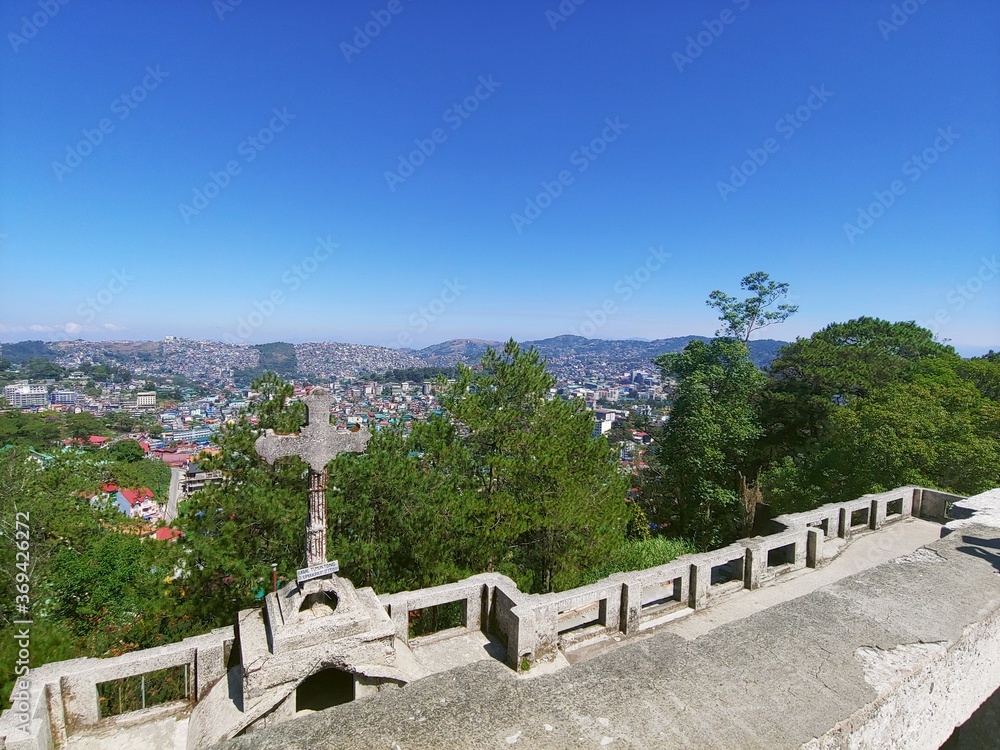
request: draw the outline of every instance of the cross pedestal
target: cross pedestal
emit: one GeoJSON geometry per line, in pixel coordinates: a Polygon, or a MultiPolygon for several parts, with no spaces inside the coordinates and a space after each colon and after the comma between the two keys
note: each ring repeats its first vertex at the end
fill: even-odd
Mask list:
{"type": "Polygon", "coordinates": [[[255,441],[255,451],[271,465],[279,457],[298,456],[308,464],[309,513],[306,528],[306,567],[297,571],[297,582],[301,585],[309,580],[333,575],[340,569],[336,561],[328,561],[326,546],[326,510],[327,464],[342,452],[363,452],[372,435],[367,430],[349,431],[338,430],[329,420],[331,396],[325,388],[315,387],[302,399],[307,409],[307,422],[298,435],[278,435],[269,429],[255,441]]]}

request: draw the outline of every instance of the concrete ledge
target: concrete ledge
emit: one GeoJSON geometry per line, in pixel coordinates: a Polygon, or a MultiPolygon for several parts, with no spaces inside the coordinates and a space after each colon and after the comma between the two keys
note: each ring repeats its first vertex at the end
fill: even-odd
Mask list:
{"type": "Polygon", "coordinates": [[[394,747],[419,748],[552,748],[599,747],[732,749],[937,748],[1000,684],[1000,533],[990,527],[970,526],[915,552],[717,628],[689,642],[665,630],[536,679],[518,680],[501,665],[487,661],[435,675],[363,702],[343,705],[221,745],[228,750],[287,750],[394,747]]]}

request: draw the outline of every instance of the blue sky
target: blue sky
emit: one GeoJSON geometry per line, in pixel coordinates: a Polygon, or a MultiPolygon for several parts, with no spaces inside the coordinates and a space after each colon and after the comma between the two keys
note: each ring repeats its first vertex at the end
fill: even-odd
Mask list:
{"type": "Polygon", "coordinates": [[[704,301],[716,287],[736,294],[741,276],[760,269],[790,284],[801,312],[767,334],[788,339],[861,315],[922,322],[969,354],[1000,345],[1000,149],[1000,4],[986,1],[833,2],[737,0],[701,2],[489,2],[208,0],[9,2],[0,7],[0,262],[0,339],[151,338],[174,335],[248,342],[329,340],[416,347],[456,337],[531,339],[572,332],[603,338],[652,338],[715,331],[715,317],[704,301]]]}

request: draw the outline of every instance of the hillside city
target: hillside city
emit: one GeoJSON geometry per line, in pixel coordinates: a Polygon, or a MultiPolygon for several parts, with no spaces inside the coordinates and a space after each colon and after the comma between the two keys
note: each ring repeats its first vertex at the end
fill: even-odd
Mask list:
{"type": "MultiPolygon", "coordinates": [[[[151,524],[176,518],[178,501],[210,482],[221,480],[221,473],[200,471],[199,458],[217,451],[212,440],[225,423],[237,420],[256,394],[248,384],[253,376],[271,368],[294,385],[294,398],[302,397],[312,385],[324,385],[333,393],[332,421],[344,429],[360,426],[376,431],[396,426],[408,433],[414,424],[442,411],[437,397],[439,376],[449,383],[457,361],[474,363],[492,342],[472,340],[446,342],[420,354],[347,343],[248,345],[169,337],[160,342],[24,342],[0,346],[2,397],[8,408],[43,415],[91,415],[103,425],[112,425],[111,435],[95,434],[62,440],[66,449],[83,442],[90,447],[109,448],[121,441],[137,441],[147,457],[169,465],[173,476],[165,497],[148,488],[102,487],[104,495],[129,517],[144,519],[151,524]]],[[[651,438],[642,427],[662,425],[669,415],[670,381],[663,382],[656,367],[640,353],[651,348],[648,342],[596,342],[587,339],[590,351],[582,353],[563,340],[560,347],[549,345],[548,369],[557,378],[549,397],[582,400],[594,417],[594,436],[606,435],[618,449],[621,473],[638,473],[651,438]]],[[[685,344],[695,336],[676,340],[685,344]]]]}

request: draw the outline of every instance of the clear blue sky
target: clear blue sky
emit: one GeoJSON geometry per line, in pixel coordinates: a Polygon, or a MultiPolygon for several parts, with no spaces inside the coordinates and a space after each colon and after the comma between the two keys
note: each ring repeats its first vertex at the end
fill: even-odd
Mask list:
{"type": "Polygon", "coordinates": [[[256,342],[328,340],[418,346],[457,337],[531,339],[575,331],[604,339],[713,333],[716,319],[704,300],[717,287],[736,294],[740,277],[758,269],[790,284],[801,313],[768,334],[789,339],[862,314],[926,323],[968,354],[1000,345],[1000,270],[991,265],[1000,249],[1000,5],[993,0],[902,2],[915,13],[893,17],[893,3],[761,0],[584,2],[561,18],[556,0],[278,2],[274,0],[72,0],[53,14],[37,1],[6,0],[0,9],[0,261],[0,339],[153,338],[172,335],[256,342]],[[194,194],[233,162],[227,184],[198,204],[194,194]],[[524,212],[544,183],[551,185],[539,214],[524,212]],[[745,180],[732,181],[734,167],[756,155],[745,180]],[[859,219],[879,192],[890,206],[859,219]],[[409,160],[419,140],[432,154],[409,160]]]}

